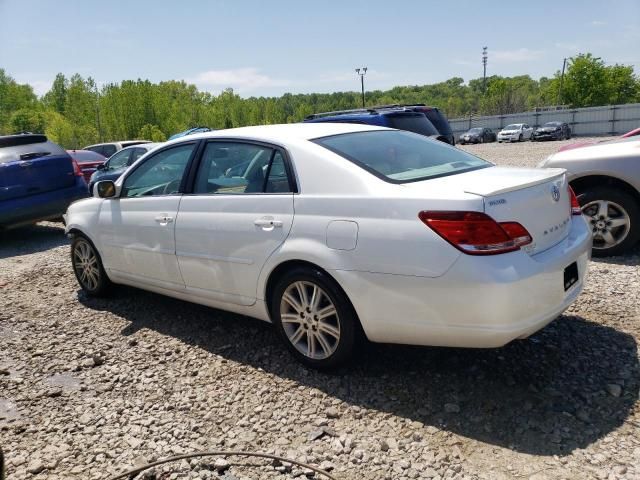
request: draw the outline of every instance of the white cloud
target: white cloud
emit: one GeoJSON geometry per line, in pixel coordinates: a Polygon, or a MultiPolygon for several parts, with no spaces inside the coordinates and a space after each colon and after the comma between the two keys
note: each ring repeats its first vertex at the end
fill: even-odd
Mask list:
{"type": "Polygon", "coordinates": [[[476,62],[462,59],[455,59],[451,61],[453,64],[463,66],[476,66],[481,65],[481,61],[479,58],[476,62]]]}
{"type": "Polygon", "coordinates": [[[518,48],[520,49],[508,50],[501,50],[489,51],[489,62],[494,61],[498,63],[502,63],[525,62],[539,59],[543,56],[543,52],[539,50],[533,50],[526,48],[518,48]]]}
{"type": "Polygon", "coordinates": [[[245,92],[268,87],[280,87],[290,85],[289,80],[280,79],[276,79],[262,73],[257,68],[250,67],[246,68],[223,70],[211,70],[199,73],[194,77],[185,79],[188,82],[194,84],[203,90],[221,90],[227,88],[231,88],[241,92],[245,92]]]}
{"type": "Polygon", "coordinates": [[[594,20],[590,22],[590,25],[598,27],[601,26],[607,25],[607,22],[598,20],[594,20]]]}

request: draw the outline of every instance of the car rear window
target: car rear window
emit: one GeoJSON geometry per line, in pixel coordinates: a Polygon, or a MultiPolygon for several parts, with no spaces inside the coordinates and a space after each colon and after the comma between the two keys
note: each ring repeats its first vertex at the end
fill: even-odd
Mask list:
{"type": "Polygon", "coordinates": [[[70,154],[78,163],[99,162],[107,159],[99,153],[87,150],[88,151],[78,151],[70,152],[70,154]]]}
{"type": "Polygon", "coordinates": [[[434,108],[424,110],[424,113],[429,120],[442,135],[451,135],[452,131],[447,119],[445,117],[440,111],[434,108]]]}
{"type": "Polygon", "coordinates": [[[50,141],[43,135],[32,135],[30,136],[0,137],[0,164],[9,162],[39,158],[46,156],[56,155],[67,155],[66,151],[56,144],[50,141]]]}
{"type": "Polygon", "coordinates": [[[397,130],[375,130],[377,131],[355,132],[318,138],[312,141],[343,157],[382,179],[391,183],[405,183],[456,174],[491,166],[494,165],[461,150],[414,133],[397,130]]]}
{"type": "Polygon", "coordinates": [[[423,113],[413,113],[409,114],[403,113],[401,114],[393,114],[387,115],[389,122],[389,126],[396,129],[408,131],[428,136],[433,135],[438,135],[439,133],[430,121],[426,117],[423,113]]]}

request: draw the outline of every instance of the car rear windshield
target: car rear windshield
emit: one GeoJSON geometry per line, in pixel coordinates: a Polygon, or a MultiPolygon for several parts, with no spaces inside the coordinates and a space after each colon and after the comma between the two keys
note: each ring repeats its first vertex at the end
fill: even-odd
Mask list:
{"type": "Polygon", "coordinates": [[[73,158],[79,163],[84,163],[106,161],[106,158],[100,154],[96,152],[88,150],[83,151],[75,151],[70,153],[73,158]]]}
{"type": "Polygon", "coordinates": [[[424,110],[424,113],[430,121],[435,127],[442,135],[451,135],[452,131],[449,123],[445,116],[438,109],[434,108],[428,108],[424,110]]]}
{"type": "Polygon", "coordinates": [[[56,144],[47,140],[46,136],[40,135],[25,136],[23,137],[19,136],[11,137],[0,137],[0,164],[17,161],[34,159],[52,155],[67,155],[66,151],[56,144]]]}
{"type": "Polygon", "coordinates": [[[387,115],[389,122],[389,126],[396,129],[408,131],[428,136],[434,135],[438,135],[439,133],[433,125],[423,113],[410,113],[412,114],[403,113],[401,114],[393,114],[387,115]]]}
{"type": "Polygon", "coordinates": [[[392,183],[406,183],[455,174],[492,166],[492,164],[465,152],[442,143],[410,132],[395,130],[379,130],[375,131],[356,132],[325,137],[315,139],[314,142],[343,157],[382,179],[392,183]]]}

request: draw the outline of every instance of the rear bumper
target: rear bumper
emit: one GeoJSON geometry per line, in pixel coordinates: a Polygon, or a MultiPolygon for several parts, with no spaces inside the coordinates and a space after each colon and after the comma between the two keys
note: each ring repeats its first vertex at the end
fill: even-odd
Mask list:
{"type": "Polygon", "coordinates": [[[573,303],[583,289],[591,247],[591,235],[583,218],[574,218],[569,236],[547,251],[531,256],[522,251],[487,257],[461,255],[446,274],[436,278],[343,271],[332,271],[353,303],[368,338],[376,342],[459,347],[488,348],[501,346],[517,338],[525,338],[547,325],[573,303]],[[579,281],[565,292],[564,287],[564,269],[574,262],[578,263],[579,281]]]}
{"type": "Polygon", "coordinates": [[[76,177],[74,186],[63,189],[52,191],[30,196],[7,200],[0,202],[0,227],[3,228],[15,227],[40,221],[59,217],[66,212],[68,207],[73,201],[88,197],[88,191],[86,181],[81,177],[76,177]]]}

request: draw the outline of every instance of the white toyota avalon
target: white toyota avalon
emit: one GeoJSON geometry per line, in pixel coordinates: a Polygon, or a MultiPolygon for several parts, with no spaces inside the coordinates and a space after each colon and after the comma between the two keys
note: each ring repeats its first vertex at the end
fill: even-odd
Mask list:
{"type": "Polygon", "coordinates": [[[410,132],[353,124],[309,123],[238,128],[204,133],[175,140],[143,156],[116,181],[101,181],[94,186],[94,197],[74,203],[66,214],[67,231],[72,238],[72,264],[81,288],[89,295],[104,295],[113,283],[124,284],[272,322],[292,354],[311,367],[333,367],[348,359],[361,335],[374,342],[465,347],[495,347],[529,336],[554,319],[572,303],[583,289],[592,238],[562,169],[523,169],[498,167],[455,148],[410,132]]]}

